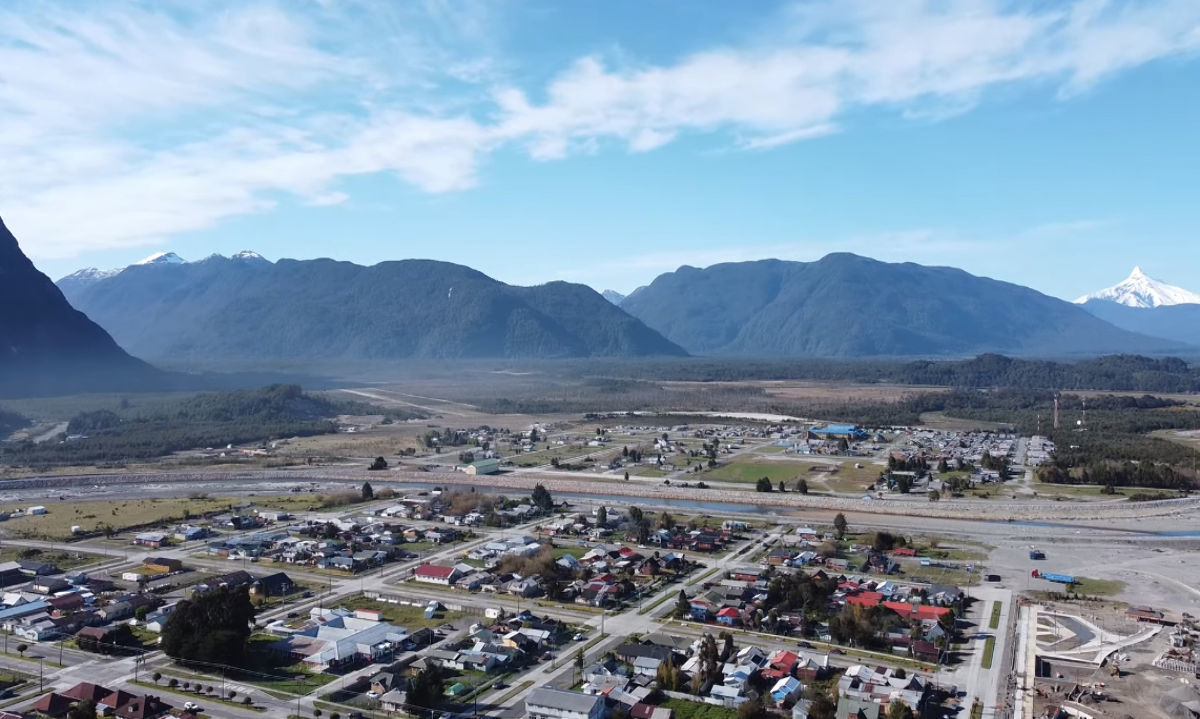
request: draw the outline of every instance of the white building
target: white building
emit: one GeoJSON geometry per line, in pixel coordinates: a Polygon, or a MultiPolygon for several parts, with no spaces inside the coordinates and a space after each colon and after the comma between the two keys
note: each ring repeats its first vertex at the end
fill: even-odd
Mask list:
{"type": "Polygon", "coordinates": [[[596,695],[588,695],[577,692],[542,686],[532,690],[525,700],[526,714],[530,719],[599,719],[604,715],[605,703],[603,697],[596,695]]]}

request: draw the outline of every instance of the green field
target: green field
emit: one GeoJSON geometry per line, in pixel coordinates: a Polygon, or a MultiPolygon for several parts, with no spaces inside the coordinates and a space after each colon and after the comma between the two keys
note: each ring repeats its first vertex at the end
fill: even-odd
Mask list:
{"type": "Polygon", "coordinates": [[[719,706],[673,698],[669,698],[660,705],[673,711],[675,719],[736,719],[738,715],[736,710],[719,706]]]}
{"type": "Polygon", "coordinates": [[[31,560],[45,562],[55,565],[61,570],[65,571],[104,560],[103,556],[84,552],[66,551],[55,551],[11,545],[0,547],[0,562],[31,560]]]}
{"type": "MultiPolygon", "coordinates": [[[[4,524],[14,535],[28,538],[63,539],[72,538],[71,528],[78,525],[83,533],[101,532],[108,526],[115,533],[132,528],[163,526],[185,521],[199,522],[207,514],[226,512],[234,508],[247,508],[246,498],[211,497],[201,495],[192,497],[129,499],[120,500],[44,502],[48,513],[41,515],[12,517],[4,524]]],[[[275,497],[257,497],[249,507],[290,511],[298,509],[319,509],[326,499],[321,495],[282,495],[275,497]]],[[[27,507],[33,503],[24,503],[18,506],[8,505],[3,507],[4,512],[27,507]]]]}
{"type": "Polygon", "coordinates": [[[575,557],[577,559],[581,557],[589,551],[588,547],[565,545],[567,546],[555,546],[552,550],[552,555],[555,560],[568,555],[575,557]]]}
{"type": "Polygon", "coordinates": [[[452,611],[441,611],[434,619],[424,619],[424,607],[416,607],[375,601],[360,596],[346,599],[341,605],[350,610],[363,609],[376,610],[381,612],[384,620],[410,630],[438,626],[465,616],[462,612],[452,611]]]}
{"type": "Polygon", "coordinates": [[[1108,596],[1118,594],[1123,591],[1126,585],[1124,581],[1097,579],[1077,576],[1075,584],[1070,588],[1073,593],[1091,596],[1108,596]]]}
{"type": "Polygon", "coordinates": [[[620,444],[614,447],[612,443],[602,447],[592,447],[584,445],[571,445],[553,446],[549,449],[545,449],[533,452],[517,454],[505,457],[504,461],[511,461],[516,467],[530,467],[550,464],[553,459],[558,459],[562,464],[577,463],[590,455],[597,463],[601,463],[601,458],[610,458],[614,451],[619,454],[621,450],[620,444]]]}
{"type": "Polygon", "coordinates": [[[995,600],[992,604],[991,615],[989,621],[989,628],[994,630],[998,628],[1002,607],[1001,602],[995,600]]]}
{"type": "Polygon", "coordinates": [[[748,462],[736,460],[730,463],[703,472],[699,476],[706,481],[711,480],[733,482],[755,483],[763,477],[767,477],[777,486],[779,481],[783,481],[787,484],[787,488],[791,490],[795,479],[809,474],[806,466],[787,462],[748,462]]]}
{"type": "Polygon", "coordinates": [[[994,636],[990,636],[985,639],[984,651],[982,659],[982,668],[987,669],[991,669],[993,662],[993,658],[996,640],[994,636]]]}

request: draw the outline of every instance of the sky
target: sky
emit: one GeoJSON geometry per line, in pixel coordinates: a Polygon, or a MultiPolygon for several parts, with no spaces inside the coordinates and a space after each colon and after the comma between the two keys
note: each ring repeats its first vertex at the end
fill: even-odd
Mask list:
{"type": "Polygon", "coordinates": [[[955,266],[1069,299],[1123,279],[1136,264],[1156,278],[1200,292],[1200,3],[1195,0],[887,0],[755,0],[406,1],[324,0],[143,2],[38,0],[0,5],[0,214],[38,267],[55,279],[82,267],[121,267],[164,249],[191,260],[250,248],[271,259],[329,257],[365,264],[414,257],[459,262],[516,285],[566,280],[627,292],[677,267],[773,257],[808,261],[845,250],[884,260],[955,266]]]}

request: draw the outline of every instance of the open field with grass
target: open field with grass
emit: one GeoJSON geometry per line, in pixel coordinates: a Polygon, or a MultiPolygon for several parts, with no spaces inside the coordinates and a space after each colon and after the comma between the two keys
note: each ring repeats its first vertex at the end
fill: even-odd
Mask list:
{"type": "Polygon", "coordinates": [[[1012,425],[1002,423],[954,417],[943,412],[925,412],[920,415],[920,425],[934,429],[948,431],[962,431],[985,430],[997,431],[1005,429],[1012,425]]]}
{"type": "Polygon", "coordinates": [[[27,560],[46,562],[54,565],[63,571],[67,571],[104,560],[105,556],[67,550],[55,551],[9,545],[0,548],[0,562],[27,560]]]}
{"type": "Polygon", "coordinates": [[[552,555],[556,560],[564,556],[569,555],[578,559],[588,552],[590,548],[576,545],[556,545],[552,550],[552,555]]]}
{"type": "Polygon", "coordinates": [[[146,527],[198,518],[206,513],[215,513],[229,510],[233,502],[226,498],[155,498],[151,499],[128,499],[99,501],[46,503],[47,514],[41,515],[12,517],[3,527],[12,534],[34,538],[65,539],[72,537],[71,526],[79,526],[84,533],[101,532],[108,526],[117,532],[134,527],[146,527]]]}
{"type": "Polygon", "coordinates": [[[365,609],[379,611],[385,621],[398,625],[410,631],[427,627],[435,627],[447,622],[451,622],[464,616],[462,612],[442,610],[434,619],[425,619],[423,606],[410,606],[376,601],[360,596],[347,599],[340,604],[350,610],[365,609]]]}
{"type": "Polygon", "coordinates": [[[660,705],[673,711],[676,719],[734,719],[738,716],[736,710],[725,707],[673,698],[669,698],[660,705]]]}
{"type": "Polygon", "coordinates": [[[649,464],[644,464],[631,467],[627,470],[631,476],[660,477],[664,477],[669,473],[659,468],[654,463],[649,464]]]}
{"type": "MultiPolygon", "coordinates": [[[[283,494],[232,498],[201,495],[190,497],[45,502],[47,514],[14,516],[0,527],[14,535],[32,538],[69,539],[75,536],[71,531],[72,526],[80,526],[80,534],[105,533],[109,527],[114,534],[133,528],[147,528],[189,521],[201,523],[206,515],[234,511],[253,513],[257,510],[303,511],[341,505],[339,497],[318,494],[289,493],[283,494]]],[[[16,506],[0,507],[4,511],[28,508],[29,502],[16,506]]]]}
{"type": "Polygon", "coordinates": [[[697,477],[706,481],[716,481],[737,482],[753,484],[763,477],[767,477],[774,485],[783,480],[790,490],[795,480],[803,476],[807,478],[807,468],[797,463],[782,461],[755,461],[738,459],[700,473],[697,477]]]}
{"type": "Polygon", "coordinates": [[[1063,497],[1069,499],[1083,499],[1106,500],[1121,499],[1116,495],[1106,495],[1102,493],[1103,486],[1097,485],[1081,485],[1053,484],[1034,482],[1031,486],[1040,499],[1052,499],[1056,497],[1063,497]]]}
{"type": "Polygon", "coordinates": [[[609,444],[603,447],[594,447],[575,445],[551,446],[551,448],[533,452],[516,454],[504,457],[503,462],[511,461],[516,467],[532,467],[550,464],[556,459],[563,464],[578,464],[590,457],[597,464],[606,464],[615,456],[620,454],[622,446],[609,444]]]}
{"type": "Polygon", "coordinates": [[[1126,583],[1119,580],[1110,580],[1076,576],[1076,582],[1070,589],[1075,593],[1090,596],[1109,596],[1118,594],[1124,590],[1126,583]]]}

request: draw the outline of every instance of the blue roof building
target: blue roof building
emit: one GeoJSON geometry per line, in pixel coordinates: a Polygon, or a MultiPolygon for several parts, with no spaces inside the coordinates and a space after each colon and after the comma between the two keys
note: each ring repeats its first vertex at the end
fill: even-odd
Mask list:
{"type": "Polygon", "coordinates": [[[867,437],[868,433],[864,430],[856,425],[842,424],[830,424],[825,427],[813,428],[810,433],[818,436],[827,438],[834,437],[832,438],[862,439],[867,437]]]}

